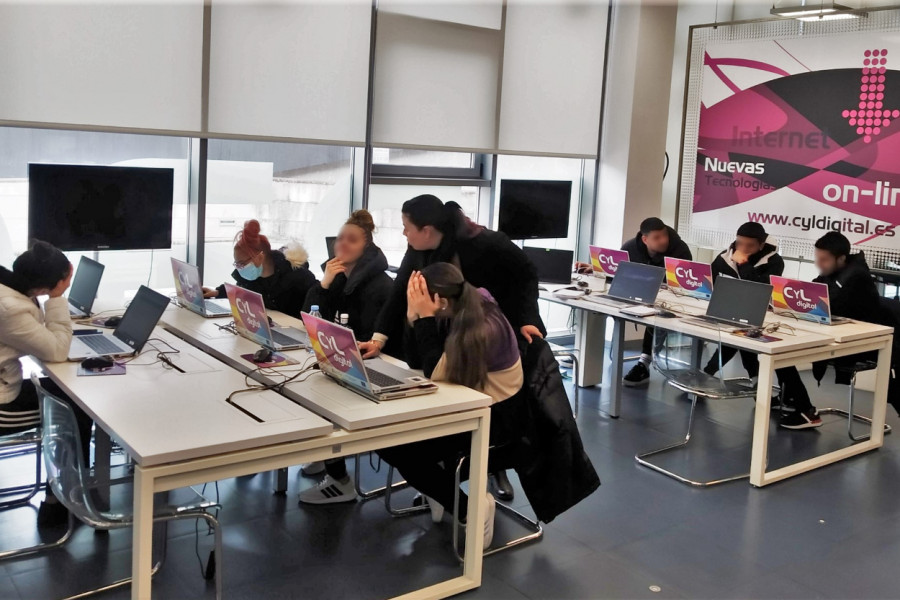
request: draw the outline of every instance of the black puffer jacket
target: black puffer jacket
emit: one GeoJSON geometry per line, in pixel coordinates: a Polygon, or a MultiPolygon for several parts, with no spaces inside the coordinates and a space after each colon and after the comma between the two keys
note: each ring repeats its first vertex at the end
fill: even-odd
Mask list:
{"type": "Polygon", "coordinates": [[[548,523],[595,491],[600,486],[600,480],[584,448],[559,371],[559,367],[546,340],[537,339],[527,348],[523,361],[525,384],[521,393],[525,401],[524,416],[521,416],[519,459],[515,467],[526,495],[539,520],[548,523]]]}
{"type": "MultiPolygon", "coordinates": [[[[337,275],[329,287],[325,290],[318,281],[309,290],[304,305],[304,311],[309,312],[312,305],[318,305],[323,318],[330,321],[335,319],[336,314],[345,313],[349,315],[349,325],[358,340],[367,341],[372,337],[376,320],[392,289],[393,281],[385,272],[388,267],[387,260],[381,249],[371,243],[351,272],[349,278],[343,273],[337,275]]],[[[386,347],[385,352],[389,354],[395,354],[386,347]]]]}
{"type": "MultiPolygon", "coordinates": [[[[231,274],[238,286],[261,294],[267,309],[280,311],[290,316],[299,318],[308,291],[317,281],[315,276],[305,267],[294,268],[281,251],[272,249],[271,254],[274,266],[274,273],[268,277],[261,277],[253,281],[245,280],[236,270],[231,274]]],[[[219,298],[226,297],[224,284],[217,288],[219,298]]]]}
{"type": "Polygon", "coordinates": [[[638,232],[634,238],[627,241],[623,244],[622,250],[629,252],[629,261],[661,267],[665,267],[664,260],[665,256],[688,260],[692,260],[692,255],[687,245],[673,228],[667,226],[669,238],[669,243],[668,248],[665,252],[651,256],[649,250],[643,241],[641,232],[638,232]]]}
{"type": "Polygon", "coordinates": [[[733,257],[735,250],[736,244],[732,243],[729,247],[716,257],[711,266],[714,279],[723,274],[732,277],[755,282],[769,284],[771,275],[781,276],[784,270],[784,260],[778,253],[777,243],[771,236],[760,251],[750,256],[744,264],[739,265],[735,263],[733,257]]]}

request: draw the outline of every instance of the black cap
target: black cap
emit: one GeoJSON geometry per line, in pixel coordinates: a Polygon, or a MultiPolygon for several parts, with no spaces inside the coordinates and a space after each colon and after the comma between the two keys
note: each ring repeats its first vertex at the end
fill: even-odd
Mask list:
{"type": "Polygon", "coordinates": [[[746,222],[737,229],[737,236],[744,237],[753,238],[757,240],[761,243],[763,243],[767,240],[768,235],[762,224],[755,222],[746,222]]]}

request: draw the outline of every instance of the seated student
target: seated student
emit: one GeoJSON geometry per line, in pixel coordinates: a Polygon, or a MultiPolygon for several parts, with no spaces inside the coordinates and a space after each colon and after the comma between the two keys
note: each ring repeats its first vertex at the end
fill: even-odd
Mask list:
{"type": "MultiPolygon", "coordinates": [[[[72,337],[72,327],[67,300],[63,295],[71,283],[73,267],[62,252],[48,243],[36,241],[31,248],[17,257],[11,270],[0,266],[0,436],[13,434],[33,428],[42,422],[37,392],[31,380],[24,378],[20,358],[30,355],[47,362],[61,362],[67,359],[72,337]],[[50,296],[42,310],[36,298],[44,295],[50,296]]],[[[69,514],[53,495],[48,486],[46,497],[39,510],[37,523],[42,526],[53,526],[65,524],[69,514]]],[[[85,465],[89,464],[92,420],[71,401],[78,423],[85,465]]],[[[65,401],[70,400],[50,379],[42,379],[41,384],[49,392],[65,401]]]]}
{"type": "MultiPolygon", "coordinates": [[[[665,266],[665,257],[670,257],[691,260],[692,255],[687,245],[673,228],[669,227],[660,218],[652,217],[644,220],[640,225],[640,230],[634,238],[629,240],[623,244],[622,249],[629,253],[629,261],[661,267],[665,266]]],[[[638,363],[623,377],[623,385],[630,387],[638,387],[648,384],[650,377],[649,367],[652,357],[653,329],[648,327],[645,331],[642,346],[642,353],[638,363]]]]}
{"type": "MultiPolygon", "coordinates": [[[[324,319],[333,320],[340,314],[348,314],[348,325],[358,340],[370,340],[374,331],[375,321],[391,290],[394,281],[385,272],[388,267],[387,259],[379,247],[373,243],[374,222],[370,213],[365,210],[354,211],[342,227],[334,244],[335,257],[323,265],[324,276],[321,281],[310,288],[305,301],[304,311],[308,312],[312,305],[317,305],[324,319]]],[[[347,472],[344,458],[326,460],[323,467],[327,474],[319,484],[300,494],[300,503],[325,504],[355,501],[357,497],[356,489],[347,472]]],[[[311,463],[303,468],[304,475],[312,475],[322,472],[322,463],[311,463]]],[[[389,346],[385,353],[393,353],[389,346]]]]}
{"type": "MultiPolygon", "coordinates": [[[[863,253],[852,254],[849,240],[840,233],[831,231],[825,234],[815,244],[815,259],[820,275],[813,281],[828,284],[832,314],[857,320],[892,325],[892,320],[883,311],[879,294],[863,253]]],[[[780,422],[781,427],[789,429],[802,429],[820,427],[822,423],[795,366],[778,370],[786,404],[793,406],[794,412],[786,414],[780,422]]]]}
{"type": "MultiPolygon", "coordinates": [[[[410,327],[405,338],[411,366],[420,367],[435,381],[447,381],[471,387],[492,397],[490,443],[501,443],[511,438],[517,427],[518,393],[523,384],[523,372],[515,332],[489,293],[466,282],[458,268],[447,263],[436,263],[410,275],[407,291],[407,321],[410,327]]],[[[409,484],[427,497],[434,522],[440,522],[445,507],[453,507],[456,459],[470,448],[470,434],[459,434],[380,450],[380,456],[399,471],[409,484]]],[[[488,508],[484,525],[485,547],[489,546],[493,535],[494,497],[487,493],[488,508]]],[[[461,493],[459,519],[462,523],[466,520],[467,498],[461,493]]]]}
{"type": "MultiPolygon", "coordinates": [[[[273,250],[267,237],[260,233],[260,223],[256,220],[248,220],[244,225],[241,231],[236,235],[233,253],[235,270],[231,275],[239,286],[261,294],[267,309],[280,311],[294,317],[299,317],[308,291],[316,282],[316,277],[308,270],[307,253],[299,243],[283,250],[273,250]]],[[[226,298],[224,284],[216,289],[203,288],[205,298],[226,298]]]]}
{"type": "MultiPolygon", "coordinates": [[[[777,242],[767,234],[763,225],[753,222],[746,222],[738,228],[735,241],[714,260],[711,266],[714,281],[721,275],[755,282],[768,284],[772,275],[781,275],[784,270],[784,261],[777,251],[777,242]]],[[[754,352],[740,351],[742,363],[751,379],[757,379],[759,370],[758,359],[754,352]]],[[[720,358],[717,350],[711,358],[704,369],[709,375],[714,375],[720,369],[720,358]]],[[[736,348],[725,346],[722,351],[721,362],[722,367],[730,361],[737,352],[736,348]]]]}

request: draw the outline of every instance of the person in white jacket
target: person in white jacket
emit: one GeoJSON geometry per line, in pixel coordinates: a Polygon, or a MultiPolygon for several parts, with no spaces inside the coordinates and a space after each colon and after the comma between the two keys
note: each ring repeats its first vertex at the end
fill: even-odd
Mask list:
{"type": "MultiPolygon", "coordinates": [[[[30,380],[24,379],[20,358],[29,355],[43,361],[56,362],[66,360],[72,337],[72,328],[67,299],[63,295],[70,285],[73,269],[72,265],[61,251],[46,242],[35,242],[31,248],[17,257],[11,270],[0,266],[0,435],[8,435],[33,428],[41,422],[38,398],[35,387],[30,380]],[[42,295],[50,296],[42,310],[37,300],[42,295]]],[[[50,526],[67,522],[67,513],[48,489],[47,496],[39,512],[38,524],[50,526]]],[[[84,412],[70,402],[74,409],[79,425],[85,462],[88,463],[92,422],[84,412]]],[[[42,383],[50,392],[64,400],[69,400],[58,387],[46,378],[42,383]]]]}

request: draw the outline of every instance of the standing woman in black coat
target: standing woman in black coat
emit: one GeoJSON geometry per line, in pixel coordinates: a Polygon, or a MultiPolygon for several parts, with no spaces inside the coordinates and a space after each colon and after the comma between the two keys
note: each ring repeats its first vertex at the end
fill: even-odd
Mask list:
{"type": "MultiPolygon", "coordinates": [[[[546,330],[538,309],[538,276],[535,268],[520,248],[503,233],[490,230],[467,219],[458,204],[451,202],[445,204],[434,195],[419,195],[402,205],[403,232],[410,244],[397,274],[391,294],[379,317],[371,341],[359,344],[366,357],[376,356],[391,340],[402,339],[407,310],[407,287],[412,274],[438,262],[448,262],[459,268],[467,282],[476,288],[485,288],[495,300],[516,334],[521,353],[534,337],[545,338],[546,330]]],[[[503,471],[493,474],[501,500],[513,499],[513,489],[503,471]]]]}
{"type": "MultiPolygon", "coordinates": [[[[357,339],[368,340],[373,334],[376,320],[391,291],[393,282],[386,272],[388,265],[387,260],[380,248],[374,244],[373,237],[375,226],[371,214],[365,210],[359,210],[352,213],[339,232],[334,245],[335,257],[323,265],[324,276],[321,281],[310,288],[305,301],[304,311],[309,312],[313,305],[317,305],[322,316],[325,320],[333,321],[342,314],[347,314],[349,327],[357,339]]],[[[300,502],[308,504],[327,504],[356,501],[357,497],[356,489],[348,474],[343,457],[324,461],[325,477],[315,486],[300,493],[300,502]]],[[[322,472],[322,463],[311,463],[303,466],[302,471],[304,475],[312,476],[322,472]]]]}
{"type": "MultiPolygon", "coordinates": [[[[261,234],[260,223],[256,220],[248,220],[236,237],[233,251],[235,271],[231,274],[238,286],[261,294],[266,308],[270,310],[277,310],[290,316],[299,318],[308,291],[316,282],[315,276],[309,271],[306,252],[298,245],[286,251],[272,249],[267,237],[261,234]]],[[[215,289],[204,288],[204,297],[209,298],[226,298],[224,284],[215,289]]]]}

